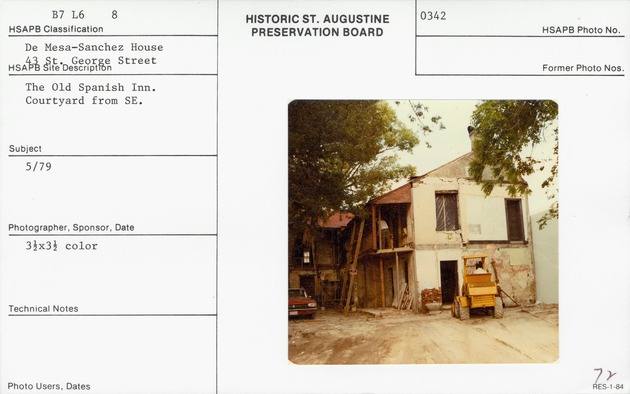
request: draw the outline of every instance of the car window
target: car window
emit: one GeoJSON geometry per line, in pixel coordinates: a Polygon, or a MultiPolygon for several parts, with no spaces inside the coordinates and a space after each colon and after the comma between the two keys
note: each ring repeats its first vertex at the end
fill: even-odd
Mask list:
{"type": "Polygon", "coordinates": [[[306,290],[299,288],[301,289],[289,289],[289,297],[308,297],[305,291],[306,290]]]}

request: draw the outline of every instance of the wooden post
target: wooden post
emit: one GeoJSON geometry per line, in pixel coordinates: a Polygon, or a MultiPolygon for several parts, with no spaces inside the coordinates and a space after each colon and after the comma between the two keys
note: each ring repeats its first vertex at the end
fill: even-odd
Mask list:
{"type": "Polygon", "coordinates": [[[380,261],[380,271],[381,291],[381,309],[384,309],[385,302],[384,285],[384,273],[383,260],[381,256],[380,261]]]}
{"type": "MultiPolygon", "coordinates": [[[[399,293],[400,285],[400,277],[399,264],[399,260],[397,252],[395,252],[396,275],[396,280],[394,281],[395,285],[395,294],[397,294],[399,293]]],[[[397,301],[400,305],[401,299],[397,299],[397,301]]]]}
{"type": "Polygon", "coordinates": [[[310,257],[312,262],[315,273],[314,288],[315,293],[315,297],[313,298],[321,297],[321,288],[319,284],[318,285],[318,280],[319,276],[318,269],[316,262],[316,252],[317,244],[315,240],[314,241],[313,239],[311,248],[312,252],[310,257]]]}
{"type": "MultiPolygon", "coordinates": [[[[359,230],[354,256],[352,263],[351,269],[356,269],[358,261],[358,258],[362,240],[364,227],[365,223],[365,219],[362,219],[360,225],[359,230]]],[[[350,301],[353,291],[354,280],[356,275],[350,275],[350,282],[344,310],[344,314],[347,314],[349,309],[350,301]]]]}
{"type": "Polygon", "coordinates": [[[397,236],[398,242],[393,244],[393,247],[399,247],[403,245],[402,238],[402,226],[401,213],[402,205],[398,205],[396,210],[397,220],[396,232],[397,236]]]}
{"type": "MultiPolygon", "coordinates": [[[[356,231],[356,222],[353,223],[353,224],[350,242],[349,251],[347,252],[347,256],[346,267],[345,266],[346,272],[351,262],[352,254],[352,249],[355,242],[354,239],[356,231]]],[[[345,297],[347,288],[346,288],[348,276],[350,274],[347,272],[343,276],[342,288],[342,292],[340,300],[340,304],[343,305],[343,301],[345,297]]]]}
{"type": "Polygon", "coordinates": [[[383,248],[382,232],[381,225],[381,210],[379,205],[378,214],[378,245],[376,249],[378,250],[383,248]]]}
{"type": "Polygon", "coordinates": [[[363,269],[364,290],[364,291],[367,297],[367,276],[367,262],[362,265],[363,269]]]}
{"type": "Polygon", "coordinates": [[[374,260],[372,257],[371,262],[371,274],[373,282],[373,307],[376,308],[378,307],[377,294],[377,274],[376,272],[377,268],[375,263],[374,265],[374,260]]]}
{"type": "Polygon", "coordinates": [[[372,206],[372,242],[374,249],[378,249],[377,240],[377,236],[376,215],[376,206],[374,203],[372,206]]]}

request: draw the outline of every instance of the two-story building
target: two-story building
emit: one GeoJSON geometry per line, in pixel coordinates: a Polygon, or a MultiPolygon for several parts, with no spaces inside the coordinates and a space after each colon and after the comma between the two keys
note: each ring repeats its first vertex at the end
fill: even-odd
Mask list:
{"type": "MultiPolygon", "coordinates": [[[[502,289],[519,303],[534,303],[536,298],[531,225],[529,217],[527,196],[510,196],[506,188],[498,183],[488,197],[468,175],[468,165],[472,158],[471,152],[423,175],[412,178],[408,183],[368,203],[367,208],[372,217],[366,221],[366,228],[361,244],[356,282],[359,307],[406,307],[422,311],[427,303],[451,304],[462,283],[463,261],[462,256],[481,253],[488,254],[493,262],[489,267],[493,279],[497,280],[502,289]]],[[[506,303],[512,302],[504,297],[506,303]]]]}
{"type": "Polygon", "coordinates": [[[352,219],[353,215],[342,213],[335,213],[324,221],[320,221],[311,234],[289,234],[289,288],[304,288],[309,296],[313,297],[322,304],[335,304],[339,302],[341,287],[341,277],[340,270],[346,261],[346,255],[343,245],[343,230],[352,219]]]}

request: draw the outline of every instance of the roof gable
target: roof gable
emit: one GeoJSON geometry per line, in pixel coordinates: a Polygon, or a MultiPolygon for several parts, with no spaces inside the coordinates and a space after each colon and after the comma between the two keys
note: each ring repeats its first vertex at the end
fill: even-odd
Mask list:
{"type": "MultiPolygon", "coordinates": [[[[468,170],[469,165],[473,158],[473,152],[469,152],[443,165],[420,176],[412,178],[412,182],[417,182],[425,178],[431,177],[442,178],[465,179],[471,179],[468,170]]],[[[492,175],[492,171],[488,166],[483,170],[482,179],[484,181],[497,179],[492,175]]],[[[524,184],[528,184],[522,177],[520,181],[524,184]]]]}
{"type": "MultiPolygon", "coordinates": [[[[435,169],[428,172],[423,175],[414,178],[413,181],[419,180],[428,177],[457,178],[469,178],[468,171],[468,166],[472,158],[472,151],[451,161],[435,169]]],[[[485,170],[484,173],[485,176],[485,170]]]]}

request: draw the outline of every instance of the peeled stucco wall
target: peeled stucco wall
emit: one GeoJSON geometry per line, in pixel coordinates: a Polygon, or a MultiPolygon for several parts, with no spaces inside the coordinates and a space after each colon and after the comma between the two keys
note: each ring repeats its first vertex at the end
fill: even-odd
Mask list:
{"type": "MultiPolygon", "coordinates": [[[[458,260],[458,288],[463,282],[463,260],[461,256],[477,254],[488,254],[490,261],[494,258],[496,271],[501,288],[519,303],[526,304],[534,303],[536,299],[536,289],[535,272],[531,247],[527,245],[511,246],[495,244],[484,244],[454,249],[415,250],[418,290],[418,297],[424,289],[440,289],[441,281],[439,268],[441,261],[458,260]]],[[[496,281],[494,270],[489,266],[490,271],[496,281]]],[[[506,296],[504,300],[508,305],[512,303],[506,296]]]]}
{"type": "Polygon", "coordinates": [[[536,293],[535,272],[531,247],[525,247],[514,248],[508,247],[498,248],[488,247],[488,253],[494,258],[500,287],[517,302],[527,304],[536,302],[536,293]]]}
{"type": "Polygon", "coordinates": [[[533,229],[534,252],[536,267],[536,278],[537,300],[542,303],[558,304],[559,300],[559,274],[558,233],[558,219],[551,220],[544,229],[540,230],[536,222],[545,213],[539,213],[532,216],[531,220],[533,229]]]}

